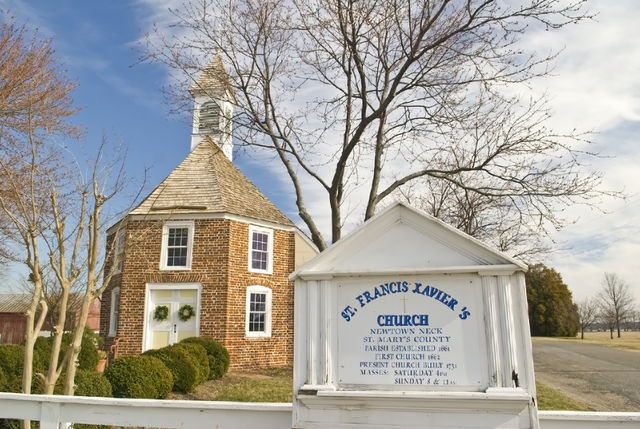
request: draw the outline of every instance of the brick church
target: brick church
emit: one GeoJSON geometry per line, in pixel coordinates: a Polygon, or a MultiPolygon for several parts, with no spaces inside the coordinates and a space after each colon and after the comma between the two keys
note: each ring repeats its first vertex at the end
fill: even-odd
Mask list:
{"type": "Polygon", "coordinates": [[[112,352],[118,356],[135,354],[172,344],[191,336],[209,337],[220,342],[230,351],[232,369],[291,365],[293,358],[293,285],[287,275],[318,252],[309,240],[232,163],[232,118],[235,99],[221,61],[217,56],[189,91],[195,100],[191,153],[139,205],[108,230],[108,268],[115,261],[114,273],[102,297],[100,332],[112,352]]]}

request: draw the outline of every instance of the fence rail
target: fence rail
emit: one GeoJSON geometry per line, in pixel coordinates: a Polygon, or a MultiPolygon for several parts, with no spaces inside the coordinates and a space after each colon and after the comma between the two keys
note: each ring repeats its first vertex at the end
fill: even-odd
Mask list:
{"type": "Polygon", "coordinates": [[[0,418],[27,419],[40,422],[40,429],[57,429],[69,422],[134,427],[173,428],[197,428],[242,429],[249,427],[259,427],[269,429],[291,428],[292,408],[291,404],[273,403],[247,403],[225,402],[157,400],[79,397],[72,397],[56,395],[30,395],[7,393],[0,393],[0,418]]]}
{"type": "MultiPolygon", "coordinates": [[[[292,405],[288,403],[251,403],[130,399],[106,398],[74,397],[54,395],[29,395],[0,392],[0,418],[39,420],[41,429],[59,429],[67,426],[69,422],[131,427],[176,428],[192,428],[243,429],[249,427],[258,427],[266,429],[291,429],[292,415],[292,405]]],[[[631,429],[640,427],[640,413],[604,413],[556,411],[539,411],[541,429],[579,429],[601,428],[631,429]]]]}

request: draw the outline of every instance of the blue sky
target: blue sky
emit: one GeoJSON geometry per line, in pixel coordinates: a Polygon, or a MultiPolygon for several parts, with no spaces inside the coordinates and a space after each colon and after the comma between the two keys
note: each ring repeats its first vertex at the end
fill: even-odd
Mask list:
{"type": "MultiPolygon", "coordinates": [[[[551,122],[562,127],[594,130],[595,147],[608,156],[592,163],[594,168],[604,173],[606,188],[626,191],[628,200],[605,200],[599,204],[606,213],[582,207],[567,208],[567,215],[576,221],[553,237],[562,249],[548,256],[545,262],[559,271],[578,300],[597,293],[604,271],[617,272],[630,286],[640,301],[640,198],[640,27],[640,3],[634,0],[600,1],[590,1],[591,9],[600,13],[595,21],[569,27],[560,32],[540,32],[529,35],[525,42],[527,50],[563,49],[552,76],[535,82],[532,90],[549,94],[555,114],[551,122]]],[[[52,37],[57,54],[67,68],[68,76],[79,83],[73,97],[82,109],[75,119],[88,130],[83,144],[89,154],[104,134],[114,149],[122,142],[128,147],[128,175],[140,177],[145,166],[149,168],[148,187],[156,186],[189,152],[191,119],[172,116],[160,88],[169,81],[167,71],[158,65],[136,64],[139,56],[137,41],[156,23],[168,22],[168,7],[179,7],[181,0],[95,1],[0,0],[0,11],[6,16],[7,10],[21,23],[38,28],[42,37],[52,37]]],[[[291,193],[285,183],[260,166],[264,161],[237,153],[233,161],[274,203],[294,221],[298,221],[291,193]]],[[[324,200],[312,201],[310,207],[323,207],[324,200]]]]}

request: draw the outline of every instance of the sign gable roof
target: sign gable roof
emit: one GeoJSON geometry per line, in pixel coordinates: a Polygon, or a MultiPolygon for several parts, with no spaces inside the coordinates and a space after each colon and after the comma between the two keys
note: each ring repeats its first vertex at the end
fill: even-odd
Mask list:
{"type": "Polygon", "coordinates": [[[343,275],[352,275],[441,272],[518,271],[525,271],[528,267],[523,263],[500,252],[435,218],[403,203],[396,203],[372,218],[294,272],[289,278],[303,277],[343,275]]]}

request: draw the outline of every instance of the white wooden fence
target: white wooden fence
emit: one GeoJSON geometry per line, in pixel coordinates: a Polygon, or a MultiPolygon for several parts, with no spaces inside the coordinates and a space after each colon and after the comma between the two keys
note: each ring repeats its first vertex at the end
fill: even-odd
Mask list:
{"type": "MultiPolygon", "coordinates": [[[[0,392],[0,418],[27,419],[40,422],[41,429],[58,429],[64,427],[67,422],[100,424],[125,427],[242,429],[250,427],[259,427],[263,429],[291,429],[292,413],[292,405],[288,403],[247,403],[225,402],[128,399],[77,397],[42,395],[29,395],[0,392]]],[[[640,429],[640,413],[631,413],[548,411],[540,411],[539,415],[541,429],[610,429],[640,429]]]]}
{"type": "Polygon", "coordinates": [[[56,395],[30,395],[6,393],[0,393],[0,418],[28,419],[40,422],[40,429],[56,429],[64,427],[61,423],[70,422],[132,427],[173,428],[192,428],[243,429],[251,427],[270,429],[290,428],[292,419],[292,405],[279,403],[252,403],[158,400],[76,397],[56,395]]]}

